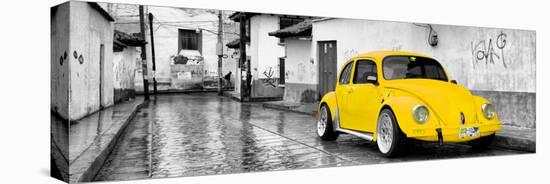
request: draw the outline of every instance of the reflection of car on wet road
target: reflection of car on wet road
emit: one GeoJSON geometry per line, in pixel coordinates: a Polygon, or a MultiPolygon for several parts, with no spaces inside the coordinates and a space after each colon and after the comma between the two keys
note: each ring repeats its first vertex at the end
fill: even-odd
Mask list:
{"type": "Polygon", "coordinates": [[[347,61],[340,72],[335,91],[325,94],[320,103],[318,112],[317,133],[324,140],[335,140],[340,133],[351,134],[377,143],[380,152],[385,156],[391,157],[400,154],[408,143],[407,139],[415,139],[424,141],[455,142],[467,142],[475,148],[483,148],[488,146],[501,126],[495,111],[491,103],[482,97],[474,95],[466,88],[449,79],[445,71],[438,61],[427,56],[408,52],[386,51],[378,51],[359,55],[347,61]]]}

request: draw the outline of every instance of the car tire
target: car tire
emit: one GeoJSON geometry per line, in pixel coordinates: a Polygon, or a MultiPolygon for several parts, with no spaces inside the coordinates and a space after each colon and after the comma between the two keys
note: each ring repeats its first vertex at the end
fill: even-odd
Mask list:
{"type": "Polygon", "coordinates": [[[317,120],[317,135],[323,140],[327,141],[331,141],[336,140],[339,135],[339,132],[335,131],[334,127],[333,126],[332,116],[331,115],[330,110],[326,104],[322,104],[320,108],[317,120]]]}
{"type": "Polygon", "coordinates": [[[389,109],[383,109],[380,113],[379,117],[378,117],[376,133],[377,138],[376,142],[379,150],[382,155],[389,158],[398,156],[404,153],[407,147],[407,139],[405,135],[401,130],[395,117],[394,113],[389,109]]]}
{"type": "Polygon", "coordinates": [[[478,150],[485,149],[492,143],[495,138],[495,134],[492,134],[488,136],[481,137],[475,140],[473,140],[467,143],[473,148],[471,149],[478,150]]]}

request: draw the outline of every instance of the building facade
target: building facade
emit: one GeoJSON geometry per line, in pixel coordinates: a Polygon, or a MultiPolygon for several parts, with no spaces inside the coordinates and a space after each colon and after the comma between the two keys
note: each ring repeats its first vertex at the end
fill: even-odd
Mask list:
{"type": "Polygon", "coordinates": [[[52,25],[51,29],[52,39],[51,51],[52,79],[52,110],[69,120],[76,120],[99,110],[100,108],[107,107],[113,104],[113,70],[112,66],[113,56],[113,23],[114,19],[96,3],[80,2],[75,2],[71,1],[52,8],[52,25]]]}
{"type": "MultiPolygon", "coordinates": [[[[196,9],[144,6],[144,11],[146,22],[145,38],[147,43],[151,43],[150,37],[151,37],[149,26],[152,26],[154,39],[156,71],[153,73],[158,83],[158,90],[185,90],[195,88],[216,88],[218,80],[218,56],[216,51],[218,24],[218,11],[203,9],[196,9]],[[149,25],[148,16],[150,12],[153,16],[153,24],[149,25]]],[[[126,4],[102,4],[117,20],[115,24],[116,29],[129,33],[139,33],[140,31],[138,6],[126,4]]],[[[222,15],[224,27],[223,37],[231,38],[238,34],[234,32],[234,22],[228,20],[227,17],[231,12],[223,11],[222,15]]],[[[152,60],[151,44],[146,44],[147,77],[152,85],[153,68],[152,60]]],[[[222,74],[225,74],[234,69],[235,64],[235,60],[225,55],[230,52],[227,50],[223,57],[222,74]]],[[[143,80],[136,80],[136,87],[138,91],[143,91],[143,80]]],[[[143,72],[139,69],[136,75],[141,76],[143,72]]]]}
{"type": "MultiPolygon", "coordinates": [[[[246,48],[247,62],[242,63],[239,69],[241,71],[238,75],[243,86],[248,86],[246,83],[247,72],[250,71],[250,89],[246,89],[247,98],[259,100],[279,100],[283,98],[285,89],[284,73],[285,47],[284,39],[277,38],[269,35],[270,32],[276,31],[296,24],[308,17],[287,15],[248,13],[237,12],[228,17],[231,19],[242,24],[240,17],[243,16],[244,22],[246,29],[246,38],[247,44],[246,48]],[[250,69],[246,68],[250,65],[250,69]]],[[[231,47],[238,49],[237,42],[239,40],[235,40],[231,47]]]]}

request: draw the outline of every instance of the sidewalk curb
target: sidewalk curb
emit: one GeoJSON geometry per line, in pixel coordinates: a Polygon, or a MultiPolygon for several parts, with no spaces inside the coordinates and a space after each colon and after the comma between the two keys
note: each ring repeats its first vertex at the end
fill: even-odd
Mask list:
{"type": "Polygon", "coordinates": [[[141,109],[145,105],[150,102],[148,100],[144,100],[144,101],[137,105],[135,107],[130,114],[126,120],[124,120],[123,124],[113,137],[104,150],[102,150],[98,157],[96,157],[89,167],[77,178],[73,179],[77,181],[70,181],[70,183],[91,182],[100,170],[108,157],[111,153],[113,149],[119,142],[121,136],[125,131],[130,122],[136,117],[137,111],[141,109]]]}
{"type": "Polygon", "coordinates": [[[262,103],[262,106],[265,108],[267,108],[279,110],[290,112],[302,114],[307,115],[315,116],[317,114],[313,112],[307,112],[296,110],[291,107],[280,105],[266,103],[262,103]]]}
{"type": "MultiPolygon", "coordinates": [[[[536,153],[536,141],[526,138],[519,137],[508,135],[502,135],[497,132],[493,143],[492,144],[493,146],[502,148],[507,149],[527,152],[532,153],[536,153]]],[[[315,113],[311,112],[307,112],[296,110],[295,108],[288,106],[274,104],[264,103],[261,105],[265,108],[267,108],[302,114],[315,116],[315,113]]]]}
{"type": "Polygon", "coordinates": [[[497,147],[515,150],[519,151],[523,151],[531,153],[536,153],[536,141],[530,140],[530,139],[511,136],[501,135],[497,132],[493,145],[497,147]]]}

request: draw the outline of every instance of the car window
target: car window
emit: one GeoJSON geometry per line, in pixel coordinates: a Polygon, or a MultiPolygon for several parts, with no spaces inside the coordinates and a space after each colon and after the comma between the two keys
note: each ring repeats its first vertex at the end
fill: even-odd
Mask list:
{"type": "Polygon", "coordinates": [[[435,60],[430,58],[410,56],[391,56],[385,58],[383,62],[383,75],[386,80],[399,79],[406,79],[419,78],[440,80],[444,81],[448,81],[447,77],[440,63],[435,60]]]}
{"type": "Polygon", "coordinates": [[[353,62],[349,62],[351,63],[348,63],[342,71],[341,76],[340,74],[340,79],[339,83],[342,84],[348,84],[350,80],[351,71],[352,71],[353,62]]]}
{"type": "Polygon", "coordinates": [[[358,84],[360,84],[367,83],[367,79],[370,75],[371,76],[377,77],[377,72],[376,65],[373,61],[367,60],[360,60],[356,62],[358,64],[356,64],[354,76],[353,83],[358,84]]]}

